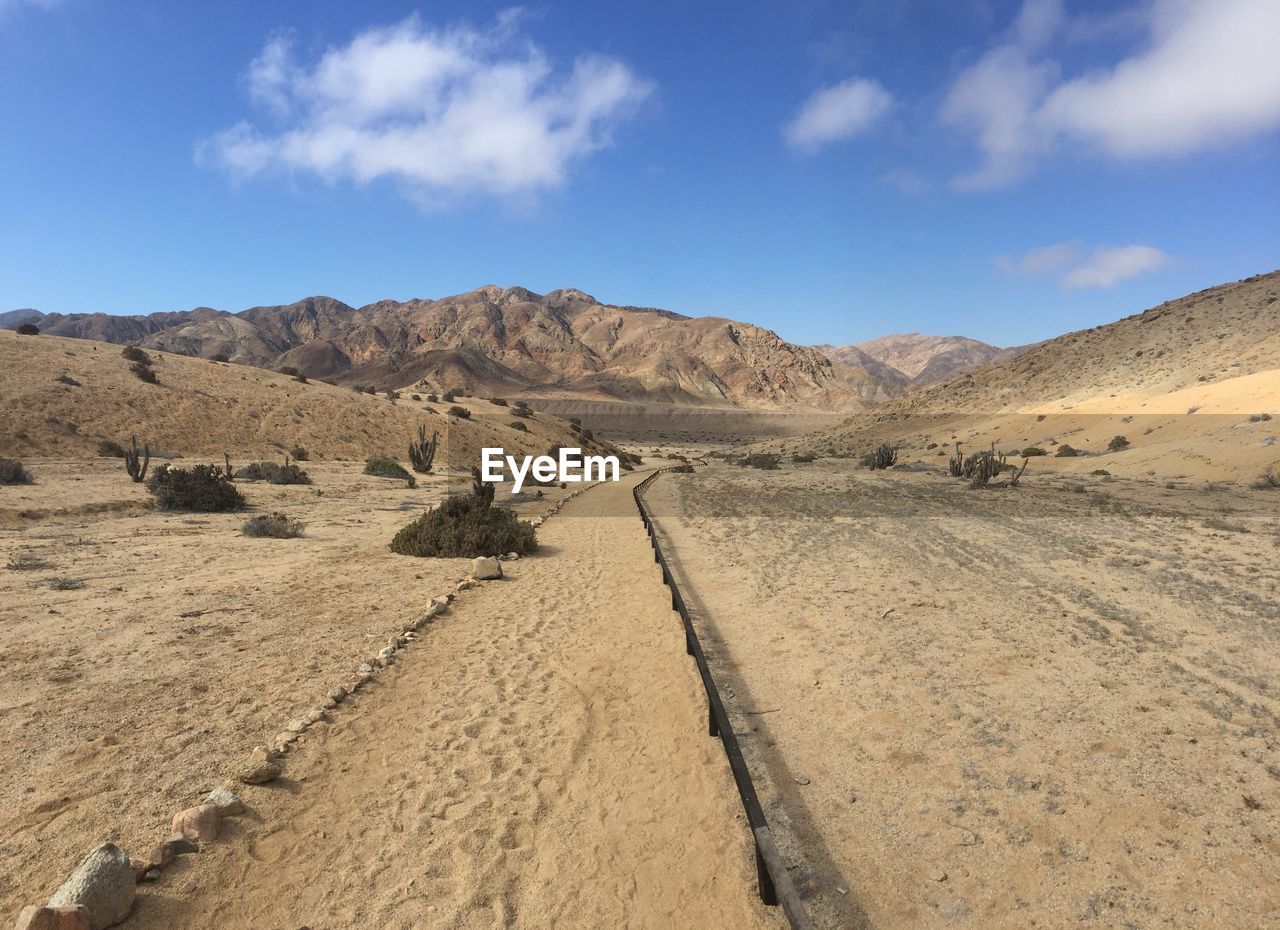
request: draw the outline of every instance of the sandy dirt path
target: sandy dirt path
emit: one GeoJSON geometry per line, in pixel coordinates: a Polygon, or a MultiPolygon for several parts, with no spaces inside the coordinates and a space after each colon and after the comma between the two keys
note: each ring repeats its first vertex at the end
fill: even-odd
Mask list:
{"type": "Polygon", "coordinates": [[[203,855],[184,857],[141,896],[126,927],[207,928],[560,928],[750,928],[782,925],[756,898],[750,844],[720,743],[706,736],[696,676],[631,498],[632,477],[589,490],[541,529],[539,555],[507,565],[507,578],[464,593],[376,684],[344,703],[332,724],[311,730],[279,783],[242,792],[251,810],[203,855]]]}

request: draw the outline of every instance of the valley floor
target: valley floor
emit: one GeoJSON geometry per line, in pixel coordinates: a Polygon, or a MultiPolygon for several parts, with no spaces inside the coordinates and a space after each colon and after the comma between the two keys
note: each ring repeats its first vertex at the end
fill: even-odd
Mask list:
{"type": "Polygon", "coordinates": [[[1280,547],[1280,491],[1165,489],[1164,483],[1029,475],[1018,490],[974,490],[937,473],[873,472],[822,459],[769,472],[720,465],[659,478],[645,497],[702,634],[768,814],[819,926],[895,928],[1165,927],[1280,927],[1280,547]]]}

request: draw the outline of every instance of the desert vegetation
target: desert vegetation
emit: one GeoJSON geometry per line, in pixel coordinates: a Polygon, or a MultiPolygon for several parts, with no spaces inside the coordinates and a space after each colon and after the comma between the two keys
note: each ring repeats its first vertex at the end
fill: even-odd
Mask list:
{"type": "Polygon", "coordinates": [[[897,450],[892,446],[886,443],[880,445],[875,449],[862,455],[859,460],[861,465],[873,470],[881,470],[891,468],[897,461],[897,450]]]}
{"type": "Polygon", "coordinates": [[[222,469],[213,465],[194,465],[188,469],[161,464],[146,483],[156,500],[157,506],[164,510],[176,510],[209,513],[239,510],[246,504],[244,497],[227,478],[222,469]]]}
{"type": "Polygon", "coordinates": [[[253,462],[235,471],[233,476],[237,479],[251,481],[263,481],[278,485],[310,485],[312,481],[307,472],[298,465],[289,461],[287,456],[283,464],[267,461],[253,462]]]}
{"type": "Polygon", "coordinates": [[[18,460],[6,458],[0,458],[0,484],[11,485],[33,483],[33,477],[30,471],[18,460]]]}
{"type": "Polygon", "coordinates": [[[440,505],[429,510],[397,533],[391,543],[391,551],[397,554],[421,557],[461,557],[496,556],[514,552],[524,556],[537,548],[536,533],[531,523],[520,520],[513,510],[493,504],[494,486],[480,481],[478,470],[473,474],[473,488],[470,494],[448,496],[440,505]]]}
{"type": "Polygon", "coordinates": [[[387,456],[372,456],[366,460],[363,474],[383,478],[404,479],[411,479],[411,474],[398,461],[387,456]]]}
{"type": "Polygon", "coordinates": [[[144,481],[150,460],[150,449],[149,444],[144,444],[141,450],[139,449],[136,436],[132,436],[129,449],[122,449],[126,472],[134,483],[140,483],[144,481]]]}
{"type": "Polygon", "coordinates": [[[414,471],[425,474],[431,472],[437,449],[438,439],[438,433],[433,432],[431,438],[427,439],[425,425],[419,425],[417,439],[410,442],[408,449],[408,458],[414,471]]]}
{"type": "Polygon", "coordinates": [[[272,513],[255,515],[245,522],[242,528],[242,535],[249,537],[266,537],[279,539],[296,538],[304,535],[305,525],[285,514],[277,511],[272,513]]]}

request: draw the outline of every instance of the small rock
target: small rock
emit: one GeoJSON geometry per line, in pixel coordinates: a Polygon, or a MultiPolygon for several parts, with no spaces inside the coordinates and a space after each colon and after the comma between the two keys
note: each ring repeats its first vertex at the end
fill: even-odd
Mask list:
{"type": "Polygon", "coordinates": [[[367,661],[360,664],[357,669],[357,675],[370,675],[373,673],[374,669],[373,665],[367,661]]]}
{"type": "Polygon", "coordinates": [[[377,656],[385,661],[393,657],[397,651],[395,647],[387,646],[380,650],[377,656]]]}
{"type": "Polygon", "coordinates": [[[87,908],[83,906],[46,906],[27,906],[22,910],[14,930],[91,930],[92,926],[87,908]]]}
{"type": "Polygon", "coordinates": [[[248,762],[240,768],[237,773],[238,780],[245,784],[254,785],[264,784],[273,781],[281,775],[282,771],[279,765],[271,761],[262,760],[248,762]]]}
{"type": "Polygon", "coordinates": [[[123,920],[130,912],[136,893],[136,879],[128,857],[116,844],[108,843],[96,848],[85,857],[49,900],[49,908],[61,908],[82,906],[86,908],[89,930],[101,930],[123,920]]]}
{"type": "Polygon", "coordinates": [[[268,762],[273,761],[273,753],[265,746],[260,745],[254,747],[250,754],[250,762],[268,762]]]}
{"type": "Polygon", "coordinates": [[[337,703],[341,703],[347,696],[347,691],[341,687],[336,687],[328,692],[328,698],[337,703]]]}
{"type": "Polygon", "coordinates": [[[520,556],[518,552],[510,552],[506,554],[506,559],[510,561],[514,561],[519,560],[520,556]]]}
{"type": "Polygon", "coordinates": [[[327,711],[321,707],[317,706],[310,709],[306,715],[306,719],[310,725],[327,719],[327,711]]]}
{"type": "Polygon", "coordinates": [[[810,779],[805,776],[795,776],[794,779],[795,782],[800,785],[806,785],[810,784],[810,779]]]}
{"type": "Polygon", "coordinates": [[[303,718],[294,718],[287,723],[285,730],[292,733],[299,734],[306,731],[309,725],[308,721],[303,718]]]}
{"type": "Polygon", "coordinates": [[[228,789],[224,787],[218,787],[211,791],[205,798],[205,803],[215,805],[223,816],[236,816],[245,813],[245,806],[240,798],[228,789]]]}
{"type": "Polygon", "coordinates": [[[478,557],[472,561],[472,576],[478,580],[493,580],[503,577],[501,563],[494,557],[478,557]]]}
{"type": "Polygon", "coordinates": [[[290,731],[284,731],[276,735],[273,744],[277,747],[287,747],[298,739],[300,734],[290,731]]]}
{"type": "Polygon", "coordinates": [[[934,872],[931,878],[934,882],[945,882],[948,878],[948,874],[944,871],[934,872]]]}
{"type": "Polygon", "coordinates": [[[173,832],[202,845],[215,839],[220,829],[222,817],[221,811],[217,805],[205,803],[178,813],[173,819],[172,826],[173,832]]]}
{"type": "Polygon", "coordinates": [[[389,638],[388,647],[394,650],[402,648],[406,643],[407,641],[403,636],[395,635],[389,638]]]}

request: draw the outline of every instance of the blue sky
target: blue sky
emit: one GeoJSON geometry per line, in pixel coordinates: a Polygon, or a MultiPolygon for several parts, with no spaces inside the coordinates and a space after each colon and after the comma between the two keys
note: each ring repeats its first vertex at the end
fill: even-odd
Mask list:
{"type": "Polygon", "coordinates": [[[1146,0],[1118,3],[875,0],[610,4],[223,2],[211,4],[86,0],[0,0],[0,308],[137,313],[205,305],[232,310],[326,293],[356,305],[382,298],[439,297],[487,284],[580,288],[607,302],[656,306],[759,323],[796,342],[848,343],[899,330],[966,334],[1007,346],[1109,321],[1197,289],[1280,267],[1280,65],[1268,40],[1280,33],[1280,5],[1271,0],[1146,0]]]}

